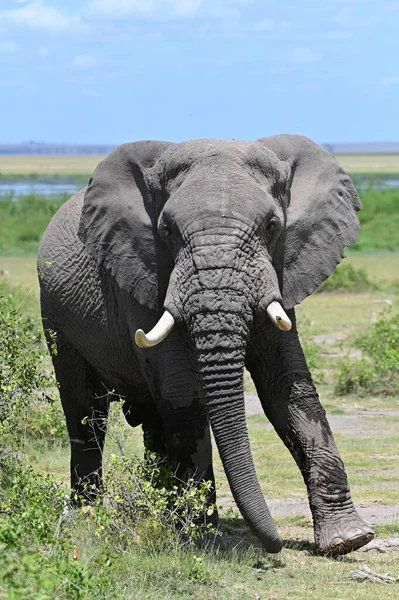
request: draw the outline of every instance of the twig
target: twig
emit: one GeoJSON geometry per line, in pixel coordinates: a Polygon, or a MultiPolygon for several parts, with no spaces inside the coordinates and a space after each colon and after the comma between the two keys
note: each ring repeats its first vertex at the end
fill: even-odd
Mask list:
{"type": "Polygon", "coordinates": [[[349,573],[349,577],[358,581],[371,581],[375,583],[385,584],[390,583],[399,583],[399,578],[394,578],[389,575],[389,573],[383,574],[379,574],[372,570],[366,565],[361,565],[358,570],[352,571],[349,573]]]}

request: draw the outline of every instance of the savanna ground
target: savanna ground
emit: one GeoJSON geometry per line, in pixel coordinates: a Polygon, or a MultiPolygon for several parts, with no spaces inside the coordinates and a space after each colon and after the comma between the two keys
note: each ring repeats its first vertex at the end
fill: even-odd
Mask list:
{"type": "MultiPolygon", "coordinates": [[[[93,155],[72,156],[64,155],[0,155],[0,177],[5,178],[12,176],[35,176],[60,174],[71,175],[90,175],[98,163],[105,156],[93,155]]],[[[352,174],[399,174],[399,154],[380,154],[337,154],[336,158],[345,170],[352,174]]]]}
{"type": "MultiPolygon", "coordinates": [[[[358,551],[336,561],[313,554],[313,538],[304,485],[294,461],[262,414],[250,378],[246,376],[248,426],[258,477],[286,544],[281,554],[274,557],[263,552],[235,510],[224,473],[215,449],[216,475],[223,536],[215,546],[182,548],[156,524],[143,520],[125,536],[100,508],[59,519],[69,476],[69,452],[58,404],[30,402],[19,414],[15,427],[20,437],[2,442],[18,448],[22,465],[32,465],[34,473],[13,472],[11,479],[3,474],[0,485],[0,598],[68,598],[169,599],[176,598],[264,600],[349,599],[398,598],[399,583],[380,585],[352,580],[348,574],[365,564],[378,573],[388,573],[399,578],[399,552],[358,551]],[[49,479],[37,479],[37,474],[48,475],[49,479]]],[[[376,350],[392,368],[387,375],[366,355],[375,342],[375,327],[384,320],[389,323],[398,312],[397,295],[399,288],[399,190],[362,190],[361,234],[355,248],[347,252],[346,266],[323,290],[307,299],[297,308],[301,336],[320,394],[346,467],[355,503],[381,539],[399,538],[399,396],[397,392],[397,345],[386,357],[382,348],[376,350]],[[374,337],[355,343],[357,336],[369,334],[374,337]]],[[[10,199],[0,201],[0,272],[0,294],[7,296],[20,313],[38,320],[39,304],[34,252],[42,232],[60,200],[41,199],[33,196],[14,202],[10,199]]],[[[99,157],[31,157],[0,157],[1,173],[34,173],[89,174],[99,157]]],[[[122,451],[128,456],[144,454],[140,430],[126,427],[116,404],[106,450],[106,477],[115,477],[113,463],[122,451]]],[[[343,156],[338,159],[351,173],[399,173],[399,155],[343,156]]],[[[384,329],[393,346],[397,343],[397,326],[384,329]]],[[[50,384],[45,393],[58,401],[56,388],[50,384]]]]}

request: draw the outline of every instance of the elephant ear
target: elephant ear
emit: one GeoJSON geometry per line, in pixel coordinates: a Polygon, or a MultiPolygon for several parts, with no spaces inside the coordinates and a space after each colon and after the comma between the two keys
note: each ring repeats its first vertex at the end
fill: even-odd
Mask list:
{"type": "Polygon", "coordinates": [[[158,248],[160,243],[156,230],[156,203],[150,192],[149,185],[150,170],[162,153],[170,144],[166,142],[144,141],[124,144],[107,156],[96,168],[85,193],[78,234],[86,249],[96,260],[99,266],[107,269],[116,280],[120,288],[135,295],[140,303],[151,308],[157,307],[158,299],[158,271],[162,270],[159,265],[158,248]]]}
{"type": "Polygon", "coordinates": [[[313,292],[331,273],[344,256],[344,247],[352,245],[356,240],[359,230],[359,223],[355,213],[362,208],[358,195],[349,177],[331,154],[307,138],[295,135],[277,135],[256,140],[263,146],[272,150],[280,160],[288,164],[290,177],[287,193],[286,216],[286,228],[282,243],[277,250],[277,263],[276,268],[279,274],[283,303],[286,308],[291,308],[313,292]]]}

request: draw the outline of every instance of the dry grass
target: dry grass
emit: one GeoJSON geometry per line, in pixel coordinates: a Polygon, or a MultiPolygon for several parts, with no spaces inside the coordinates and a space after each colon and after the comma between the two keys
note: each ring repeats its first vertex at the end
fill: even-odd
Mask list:
{"type": "MultiPolygon", "coordinates": [[[[70,155],[0,155],[0,173],[14,174],[44,174],[48,175],[53,174],[88,174],[92,172],[96,166],[104,157],[100,155],[91,156],[87,155],[82,156],[70,155]]],[[[336,157],[339,163],[350,173],[367,173],[371,174],[380,173],[399,173],[399,154],[337,154],[336,157]]]]}
{"type": "Polygon", "coordinates": [[[397,154],[336,154],[335,157],[343,168],[350,173],[385,174],[399,174],[399,153],[397,154]]]}
{"type": "Polygon", "coordinates": [[[105,156],[87,155],[82,156],[68,155],[0,155],[0,174],[19,175],[33,175],[74,174],[91,174],[97,165],[105,156]]]}

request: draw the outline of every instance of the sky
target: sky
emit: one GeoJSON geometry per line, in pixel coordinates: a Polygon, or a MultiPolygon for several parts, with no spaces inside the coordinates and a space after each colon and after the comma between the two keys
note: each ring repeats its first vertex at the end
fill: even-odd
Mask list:
{"type": "Polygon", "coordinates": [[[277,133],[295,133],[305,135],[319,143],[399,141],[399,0],[36,0],[0,0],[0,143],[16,143],[30,140],[57,143],[120,143],[142,139],[180,141],[197,138],[252,139],[277,133]]]}

